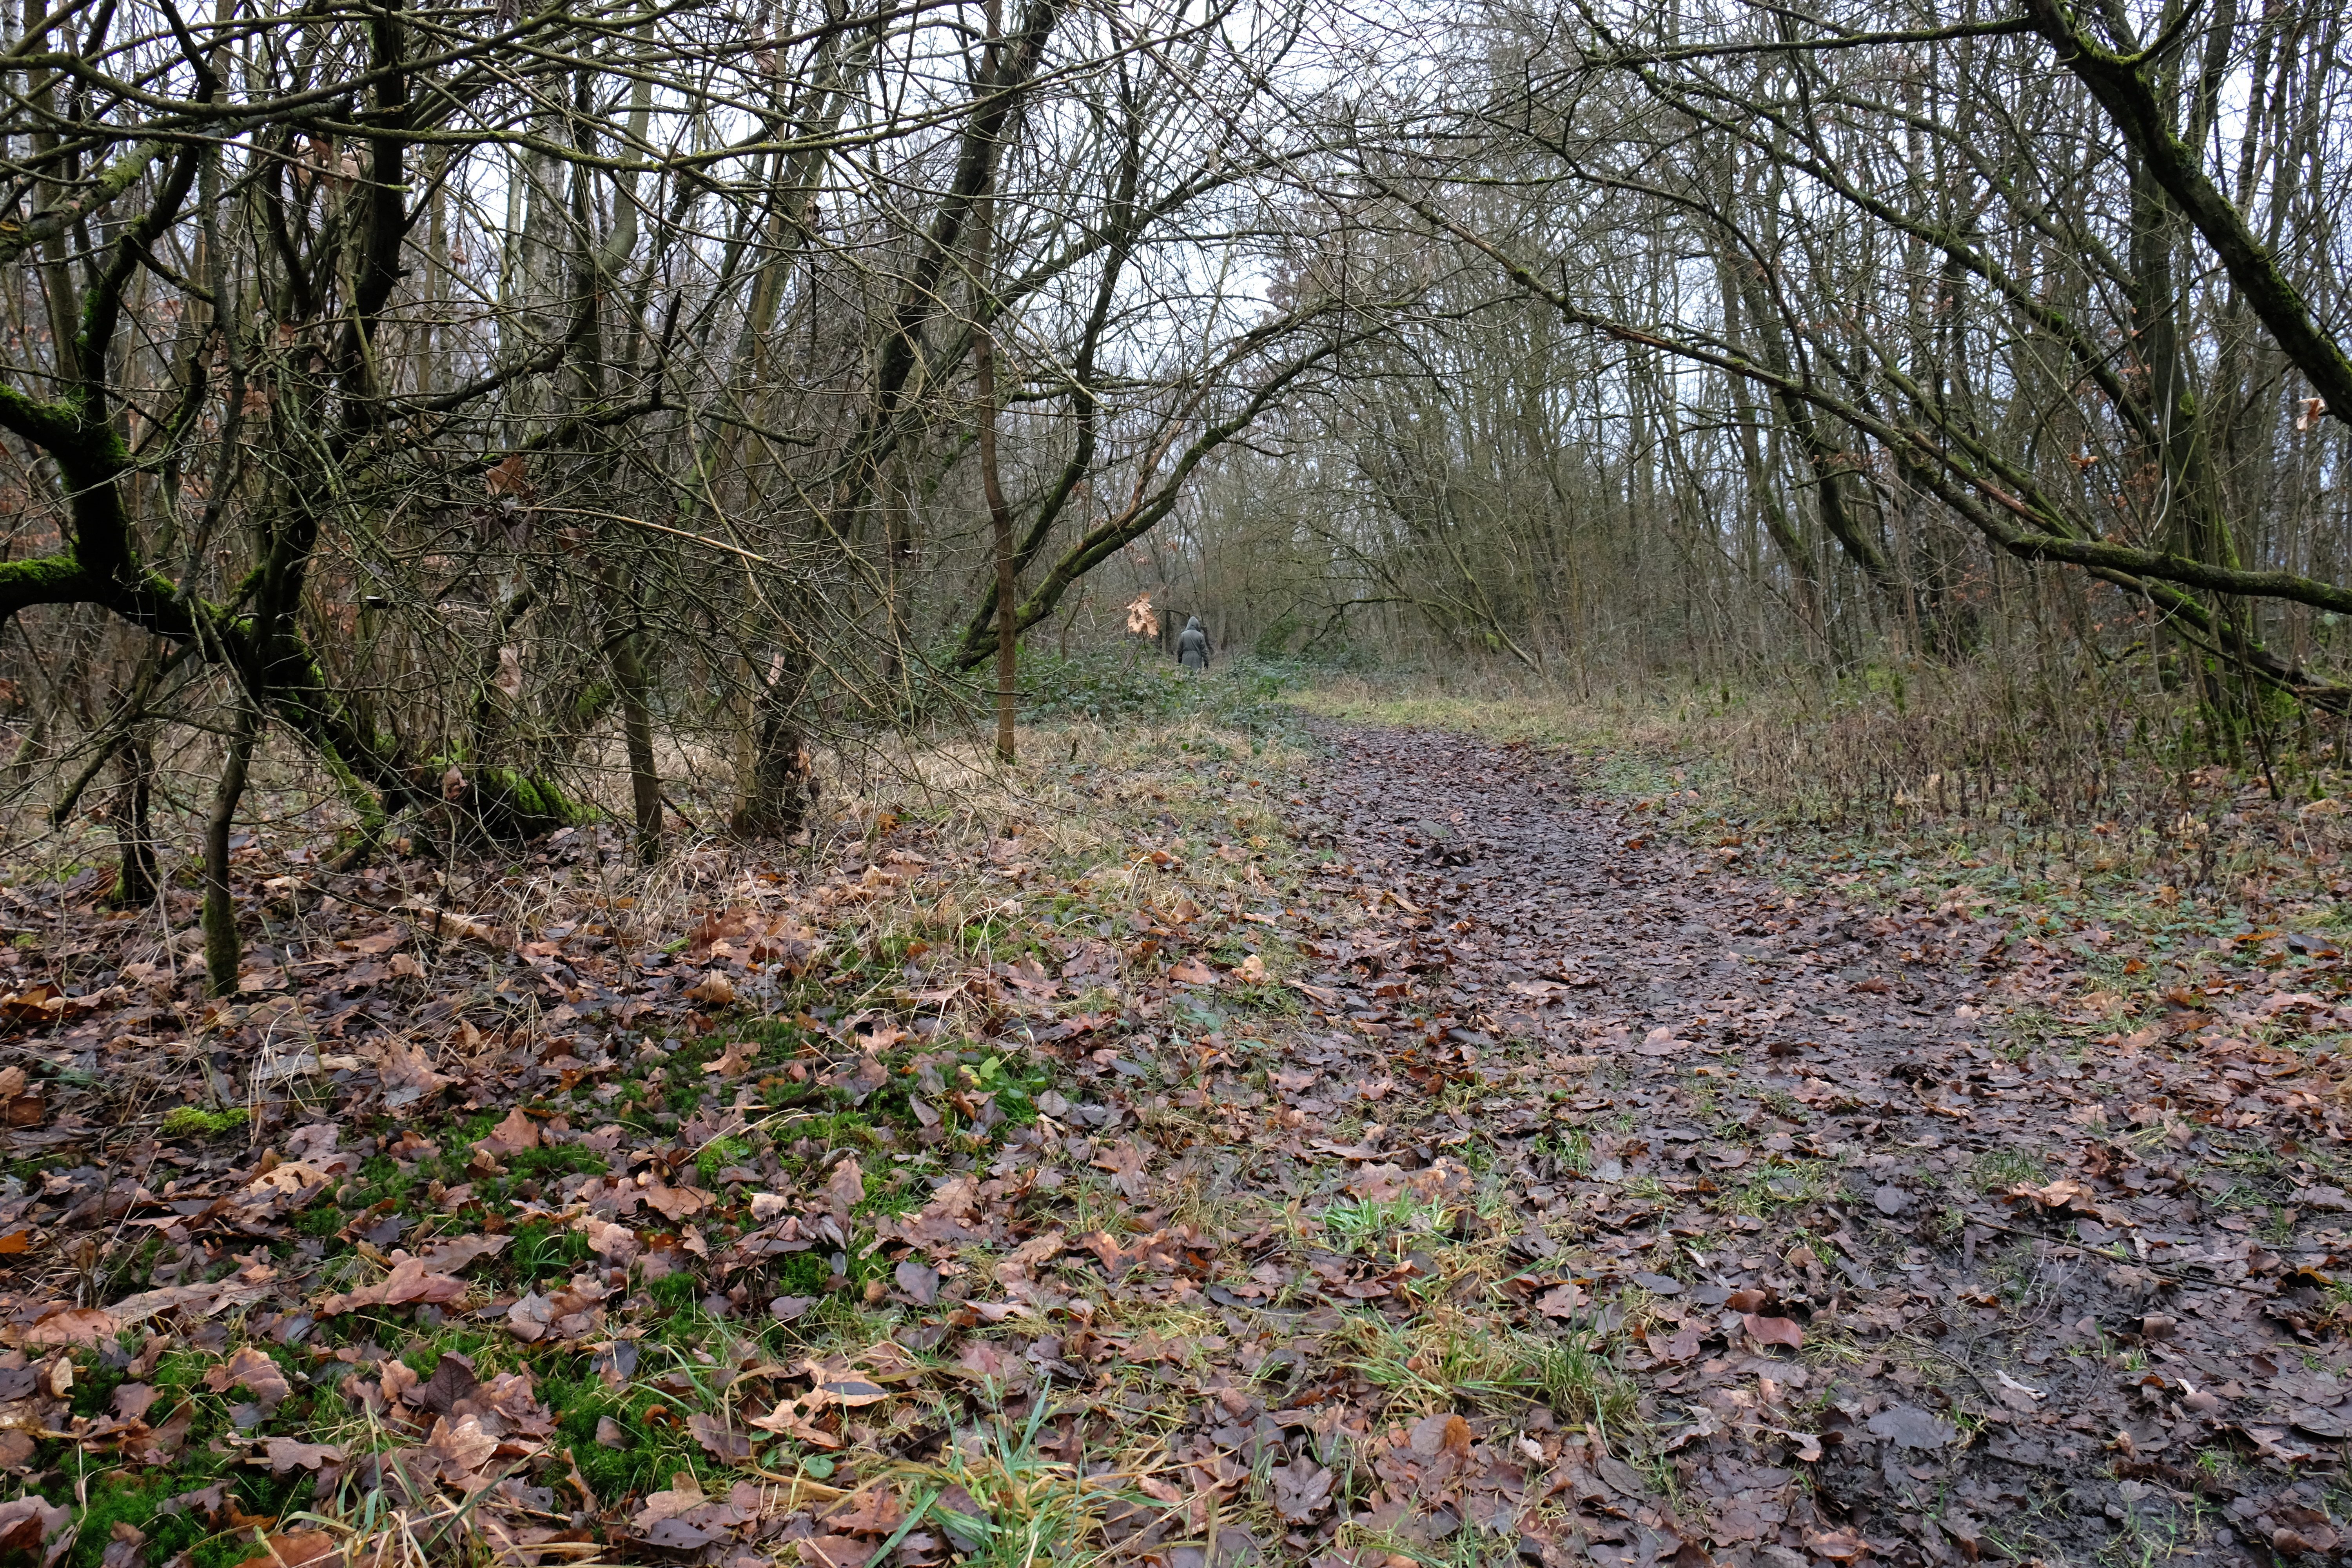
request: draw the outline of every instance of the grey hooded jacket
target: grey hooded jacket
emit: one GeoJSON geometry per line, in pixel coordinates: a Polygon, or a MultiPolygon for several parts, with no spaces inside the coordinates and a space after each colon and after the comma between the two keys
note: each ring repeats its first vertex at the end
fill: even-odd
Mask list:
{"type": "Polygon", "coordinates": [[[1198,617],[1191,616],[1178,639],[1177,654],[1180,663],[1190,668],[1204,670],[1208,664],[1211,649],[1209,638],[1198,617]]]}

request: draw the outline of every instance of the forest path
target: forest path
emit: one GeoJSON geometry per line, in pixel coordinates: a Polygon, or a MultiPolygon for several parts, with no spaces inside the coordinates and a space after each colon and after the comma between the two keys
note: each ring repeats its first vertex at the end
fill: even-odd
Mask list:
{"type": "Polygon", "coordinates": [[[0,913],[51,940],[16,946],[0,1033],[0,1461],[41,1491],[0,1504],[80,1568],[163,1568],[264,1518],[293,1530],[342,1477],[457,1518],[484,1542],[598,1540],[615,1563],[937,1565],[1066,1555],[1165,1568],[1932,1563],[2326,1561],[2352,1511],[2347,1479],[2352,982],[2326,910],[2247,931],[2226,901],[2156,888],[2102,928],[2091,892],[1899,863],[1890,846],[1770,841],[1716,827],[1690,794],[1629,798],[1627,759],[1308,721],[1319,750],[1190,721],[1174,731],[1088,727],[1008,792],[963,777],[971,812],[845,812],[807,848],[705,847],[646,879],[617,927],[626,831],[609,824],[494,863],[399,858],[342,879],[285,857],[238,868],[255,965],[226,1004],[159,953],[163,922],[106,910],[100,875],[0,886],[0,913]],[[987,1553],[911,1521],[934,1500],[1001,1533],[987,1553]]]}
{"type": "MultiPolygon", "coordinates": [[[[1450,733],[1324,727],[1331,760],[1302,825],[1331,846],[1304,987],[1346,1031],[1368,1095],[1394,1079],[1357,1154],[1368,1169],[1402,1149],[1440,1168],[1464,1159],[1498,1178],[1507,1247],[1498,1289],[1534,1329],[1607,1348],[1639,1389],[1639,1437],[1611,1445],[1646,1473],[1570,1444],[1551,1495],[1578,1504],[1546,1555],[1638,1563],[1675,1552],[1679,1534],[1728,1561],[1971,1560],[1994,1553],[2075,1563],[2143,1544],[2203,1562],[2329,1546],[2327,1483],[2352,1416],[2320,1264],[2343,1236],[2244,1202],[2242,1160],[2216,1144],[2233,1100],[2270,1117],[2254,1064],[2218,1064],[2195,1011],[2080,1060],[2036,1048],[2008,1011],[2079,987],[2075,955],[1945,907],[1853,908],[1745,873],[1746,846],[1680,847],[1644,827],[1645,813],[1587,791],[1565,759],[1450,733]]],[[[2310,1221],[2341,1192],[2300,1192],[2310,1221]]]]}

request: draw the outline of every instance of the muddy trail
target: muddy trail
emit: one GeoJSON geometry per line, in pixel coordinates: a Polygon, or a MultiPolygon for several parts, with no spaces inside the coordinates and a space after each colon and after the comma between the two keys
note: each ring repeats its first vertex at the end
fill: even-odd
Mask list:
{"type": "MultiPolygon", "coordinates": [[[[1358,910],[1308,943],[1307,989],[1339,1028],[1321,1068],[1331,1102],[1378,1093],[1382,1121],[1349,1149],[1313,1145],[1360,1165],[1442,1171],[1470,1156],[1499,1182],[1489,1217],[1511,1240],[1490,1289],[1527,1324],[1600,1351],[1639,1391],[1618,1421],[1494,1442],[1494,1463],[1520,1476],[1521,1556],[1549,1562],[2157,1561],[2264,1562],[2336,1550],[2351,1414],[2336,1289],[2347,1196],[2294,1152],[2340,1149],[2342,1100],[2294,1053],[2259,1046],[2228,995],[2177,994],[2166,1019],[2074,1058],[2034,1039],[2027,1007],[2078,994],[2100,939],[2027,938],[1948,905],[1867,912],[1746,874],[1741,844],[1675,846],[1637,810],[1587,795],[1561,760],[1443,733],[1323,729],[1332,763],[1301,826],[1338,853],[1319,883],[1323,909],[1358,910]]],[[[1396,1518],[1407,1539],[1477,1511],[1475,1489],[1396,1518]]],[[[2332,978],[2333,947],[2288,937],[2323,973],[2332,978]]]]}

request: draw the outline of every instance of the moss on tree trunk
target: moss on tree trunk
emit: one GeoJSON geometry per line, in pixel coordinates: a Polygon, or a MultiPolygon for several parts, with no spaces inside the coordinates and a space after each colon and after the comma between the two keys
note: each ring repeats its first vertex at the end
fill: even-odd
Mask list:
{"type": "Polygon", "coordinates": [[[515,769],[495,766],[467,767],[445,762],[438,763],[445,775],[453,769],[464,782],[442,791],[445,813],[455,834],[461,838],[496,842],[523,842],[594,819],[593,809],[575,800],[553,781],[515,769]]]}

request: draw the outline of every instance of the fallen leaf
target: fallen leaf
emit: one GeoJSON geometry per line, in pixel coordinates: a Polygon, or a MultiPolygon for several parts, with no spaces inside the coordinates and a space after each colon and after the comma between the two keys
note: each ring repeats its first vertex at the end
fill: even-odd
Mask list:
{"type": "Polygon", "coordinates": [[[767,1416],[751,1418],[747,1424],[754,1427],[795,1438],[821,1448],[836,1449],[842,1446],[842,1438],[814,1425],[809,1418],[813,1412],[799,1397],[781,1400],[767,1416]]]}
{"type": "Polygon", "coordinates": [[[163,1287],[127,1297],[108,1309],[121,1329],[128,1329],[166,1312],[176,1312],[184,1319],[199,1320],[257,1302],[274,1292],[272,1284],[266,1282],[245,1284],[232,1278],[212,1284],[163,1287]]]}
{"type": "Polygon", "coordinates": [[[1303,1456],[1288,1465],[1274,1467],[1270,1472],[1276,1509],[1286,1521],[1295,1524],[1305,1524],[1331,1505],[1330,1493],[1334,1479],[1331,1471],[1303,1456]]]}
{"type": "Polygon", "coordinates": [[[728,1043],[719,1057],[703,1064],[700,1071],[724,1078],[731,1078],[740,1075],[757,1056],[759,1047],[755,1041],[735,1040],[728,1043]]]}
{"type": "Polygon", "coordinates": [[[642,1246],[637,1234],[626,1226],[599,1219],[593,1215],[582,1215],[573,1222],[601,1260],[610,1267],[625,1267],[635,1258],[642,1246]]]}
{"type": "Polygon", "coordinates": [[[1131,1202],[1141,1203],[1148,1189],[1144,1169],[1144,1156],[1140,1148],[1131,1140],[1102,1148],[1089,1163],[1095,1168],[1109,1173],[1119,1190],[1131,1202]]]}
{"type": "Polygon", "coordinates": [[[931,1306],[937,1300],[940,1276],[937,1270],[910,1258],[898,1263],[894,1271],[894,1278],[899,1289],[919,1305],[931,1306]]]}
{"type": "Polygon", "coordinates": [[[421,1411],[444,1415],[451,1414],[457,1405],[473,1395],[480,1384],[469,1359],[452,1351],[441,1355],[431,1376],[405,1395],[405,1402],[421,1411]]]}
{"type": "Polygon", "coordinates": [[[1034,1278],[1035,1269],[1057,1257],[1067,1247],[1066,1234],[1059,1230],[1051,1230],[1024,1242],[994,1265],[992,1272],[999,1281],[1007,1284],[1034,1278]]]}
{"type": "Polygon", "coordinates": [[[1996,1369],[1995,1375],[1998,1383],[2006,1390],[2027,1396],[2029,1400],[2038,1402],[2046,1397],[2045,1392],[2032,1387],[2013,1378],[2005,1370],[1996,1369]]]}
{"type": "Polygon", "coordinates": [[[2095,1198],[2090,1188],[2071,1178],[2062,1178],[2041,1187],[2021,1183],[2008,1188],[2004,1195],[2013,1202],[2030,1201],[2046,1209],[2058,1210],[2074,1209],[2086,1214],[2096,1215],[2095,1198]]]}
{"type": "Polygon", "coordinates": [[[471,1146],[477,1150],[494,1155],[504,1155],[541,1147],[541,1134],[537,1123],[520,1107],[516,1107],[488,1134],[471,1146]]]}
{"type": "Polygon", "coordinates": [[[656,1182],[642,1190],[645,1203],[672,1221],[682,1220],[700,1212],[715,1195],[689,1185],[671,1186],[656,1182]]]}
{"type": "Polygon", "coordinates": [[[57,1562],[74,1541],[72,1510],[53,1505],[38,1496],[27,1496],[0,1503],[0,1557],[12,1561],[37,1561],[46,1568],[57,1562]]]}
{"type": "Polygon", "coordinates": [[[286,1533],[270,1533],[264,1538],[263,1550],[244,1559],[236,1568],[339,1568],[343,1560],[332,1535],[321,1531],[303,1531],[286,1533]]]}
{"type": "Polygon", "coordinates": [[[826,1181],[825,1192],[837,1217],[845,1220],[851,1212],[866,1195],[861,1166],[854,1156],[846,1156],[838,1162],[826,1181]]]}
{"type": "Polygon", "coordinates": [[[906,1509],[894,1488],[883,1485],[866,1488],[853,1495],[823,1519],[827,1529],[839,1534],[882,1535],[892,1533],[906,1518],[906,1509]]]}
{"type": "Polygon", "coordinates": [[[436,1417],[422,1447],[436,1461],[444,1479],[457,1480],[480,1475],[494,1459],[499,1445],[498,1439],[486,1430],[478,1415],[467,1415],[453,1422],[446,1416],[436,1417]]]}
{"type": "Polygon", "coordinates": [[[2292,1526],[2281,1526],[2273,1532],[2270,1544],[2280,1552],[2290,1554],[2301,1553],[2322,1554],[2335,1551],[2341,1540],[2339,1533],[2322,1521],[2292,1526]]]}
{"type": "Polygon", "coordinates": [[[1585,1293],[1574,1282],[1563,1282],[1546,1292],[1536,1300],[1537,1310],[1547,1318],[1564,1319],[1570,1317],[1586,1303],[1585,1293]]]}
{"type": "Polygon", "coordinates": [[[453,1275],[433,1271],[423,1259],[413,1258],[397,1258],[385,1280],[348,1293],[329,1295],[315,1308],[320,1316],[333,1316],[368,1306],[386,1306],[416,1303],[440,1304],[459,1300],[468,1290],[466,1282],[453,1275]]]}
{"type": "Polygon", "coordinates": [[[522,452],[511,452],[485,472],[486,489],[491,497],[528,500],[534,494],[534,488],[527,475],[527,458],[522,452]]]}
{"type": "Polygon", "coordinates": [[[1853,1562],[1865,1555],[1870,1550],[1869,1543],[1853,1531],[1842,1529],[1824,1532],[1806,1531],[1804,1537],[1807,1547],[1818,1555],[1838,1563],[1853,1562]]]}
{"type": "Polygon", "coordinates": [[[85,1307],[68,1307],[55,1310],[40,1317],[25,1332],[20,1344],[28,1349],[76,1346],[93,1349],[112,1342],[121,1331],[121,1325],[111,1314],[102,1309],[85,1307]]]}
{"type": "Polygon", "coordinates": [[[258,1349],[249,1345],[239,1347],[228,1359],[208,1370],[202,1381],[205,1388],[218,1394],[235,1386],[246,1388],[265,1411],[273,1410],[291,1394],[291,1384],[277,1363],[258,1349]]]}
{"type": "Polygon", "coordinates": [[[751,1440],[719,1416],[697,1411],[687,1418],[687,1430],[712,1458],[724,1464],[736,1464],[749,1459],[751,1453],[751,1440]]]}
{"type": "Polygon", "coordinates": [[[887,1390],[864,1378],[850,1373],[824,1373],[813,1368],[815,1378],[806,1400],[813,1410],[827,1405],[839,1405],[852,1409],[880,1403],[890,1396],[887,1390]]]}
{"type": "Polygon", "coordinates": [[[449,1237],[436,1242],[415,1258],[422,1268],[443,1273],[457,1273],[479,1258],[501,1253],[512,1239],[509,1235],[475,1235],[449,1237]]]}
{"type": "Polygon", "coordinates": [[[1958,1436],[1955,1427],[1916,1406],[1899,1405],[1889,1407],[1870,1417],[1865,1428],[1872,1436],[1891,1441],[1902,1448],[1928,1449],[1948,1446],[1958,1436]]]}
{"type": "Polygon", "coordinates": [[[345,1450],[338,1445],[307,1443],[289,1437],[269,1437],[265,1444],[265,1454],[272,1474],[283,1476],[297,1468],[316,1470],[323,1467],[339,1466],[345,1460],[345,1450]]]}
{"type": "Polygon", "coordinates": [[[1413,1453],[1431,1458],[1441,1452],[1453,1451],[1457,1457],[1467,1458],[1473,1437],[1467,1422],[1457,1414],[1440,1413],[1424,1417],[1413,1425],[1407,1436],[1413,1453]]]}

